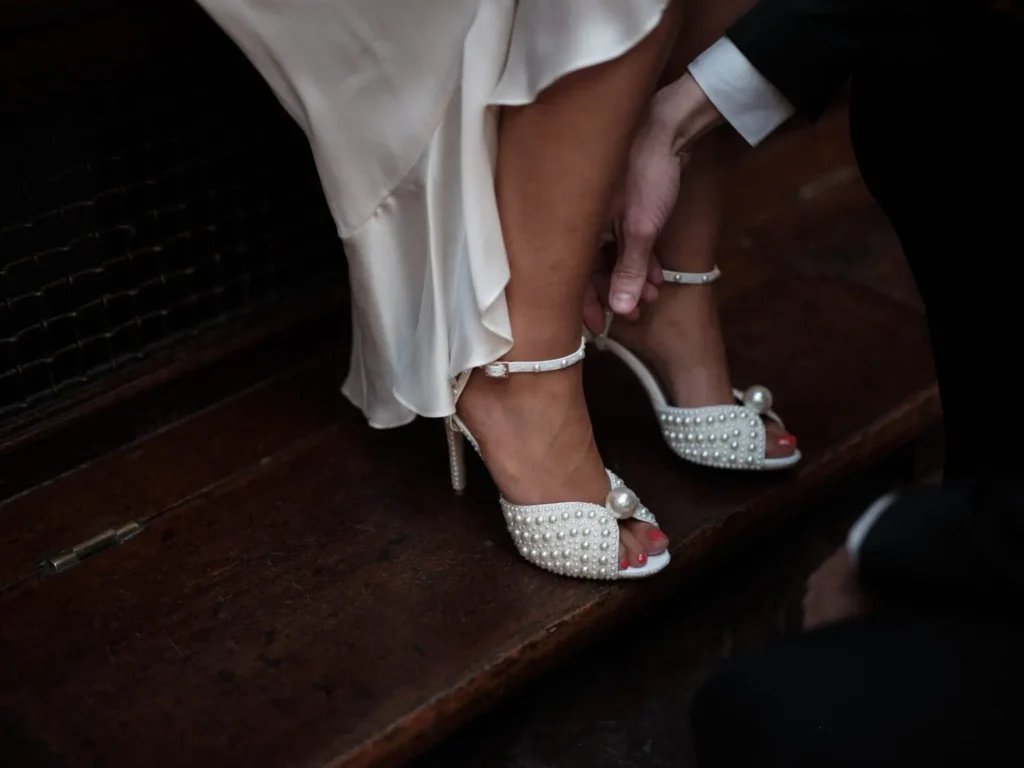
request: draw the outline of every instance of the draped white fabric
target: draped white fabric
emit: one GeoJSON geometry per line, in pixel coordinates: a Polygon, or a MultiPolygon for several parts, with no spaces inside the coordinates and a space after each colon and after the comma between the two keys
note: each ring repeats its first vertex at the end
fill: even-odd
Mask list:
{"type": "Polygon", "coordinates": [[[494,193],[498,105],[523,105],[566,73],[618,57],[635,45],[657,26],[668,0],[244,0],[198,0],[248,56],[307,135],[325,193],[348,256],[353,310],[352,367],[342,390],[375,427],[394,427],[417,416],[446,416],[454,410],[449,380],[462,370],[494,360],[509,351],[512,340],[504,290],[509,274],[494,193]]]}

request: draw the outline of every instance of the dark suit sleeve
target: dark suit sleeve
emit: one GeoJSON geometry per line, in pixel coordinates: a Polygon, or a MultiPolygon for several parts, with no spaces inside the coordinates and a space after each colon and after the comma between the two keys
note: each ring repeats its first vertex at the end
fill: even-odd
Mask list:
{"type": "Polygon", "coordinates": [[[860,55],[881,34],[911,33],[915,26],[938,14],[970,12],[989,4],[979,0],[806,0],[762,0],[728,30],[727,35],[759,72],[786,96],[800,114],[811,120],[817,119],[850,76],[860,55]]]}
{"type": "Polygon", "coordinates": [[[1024,597],[1024,493],[1001,483],[980,482],[966,485],[917,488],[903,492],[875,522],[859,548],[858,559],[861,582],[869,592],[883,599],[914,607],[991,612],[1015,611],[1024,597]]]}

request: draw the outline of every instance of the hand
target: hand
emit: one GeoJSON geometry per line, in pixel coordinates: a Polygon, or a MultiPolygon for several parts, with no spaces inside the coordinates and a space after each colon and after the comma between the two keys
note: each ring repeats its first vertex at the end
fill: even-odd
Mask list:
{"type": "Polygon", "coordinates": [[[866,614],[871,608],[871,601],[860,585],[855,564],[845,547],[841,547],[808,578],[806,591],[803,601],[803,627],[805,631],[866,614]]]}
{"type": "Polygon", "coordinates": [[[679,189],[681,171],[689,157],[689,151],[698,139],[722,121],[722,117],[691,76],[687,75],[659,91],[653,99],[648,118],[637,134],[630,152],[619,221],[619,249],[609,288],[609,306],[616,314],[630,316],[634,315],[651,273],[653,248],[675,205],[679,189]]]}
{"type": "MultiPolygon", "coordinates": [[[[607,249],[602,249],[597,255],[591,277],[585,289],[583,318],[585,327],[596,335],[605,332],[608,310],[607,306],[613,258],[607,258],[607,249]]],[[[648,267],[648,275],[641,291],[641,299],[645,302],[652,302],[657,300],[659,294],[658,287],[663,281],[661,267],[656,257],[652,255],[648,267]]],[[[610,229],[608,234],[602,237],[602,246],[614,244],[617,249],[618,238],[616,234],[610,229]]],[[[639,307],[625,317],[629,320],[639,319],[639,307]]]]}

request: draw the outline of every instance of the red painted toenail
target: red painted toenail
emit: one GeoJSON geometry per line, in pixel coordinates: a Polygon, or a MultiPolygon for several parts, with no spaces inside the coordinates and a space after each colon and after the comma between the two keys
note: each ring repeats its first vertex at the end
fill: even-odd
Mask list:
{"type": "Polygon", "coordinates": [[[628,558],[623,558],[619,563],[619,570],[626,570],[629,566],[629,562],[628,558]]]}
{"type": "Polygon", "coordinates": [[[778,436],[777,441],[778,445],[785,448],[795,448],[797,444],[797,438],[789,433],[778,436]]]}
{"type": "Polygon", "coordinates": [[[647,555],[644,553],[640,553],[637,557],[637,562],[641,565],[645,564],[647,561],[647,555]]]}
{"type": "Polygon", "coordinates": [[[657,529],[653,529],[648,532],[648,538],[652,541],[661,541],[667,538],[664,533],[657,529]]]}

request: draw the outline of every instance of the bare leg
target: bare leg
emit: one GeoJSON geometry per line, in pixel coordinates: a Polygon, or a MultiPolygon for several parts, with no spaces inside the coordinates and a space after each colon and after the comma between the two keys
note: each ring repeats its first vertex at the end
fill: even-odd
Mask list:
{"type": "MultiPolygon", "coordinates": [[[[637,123],[655,85],[675,33],[676,13],[673,6],[659,27],[639,45],[617,60],[567,76],[546,90],[532,105],[504,110],[500,135],[497,183],[497,196],[511,272],[507,295],[515,345],[507,360],[556,358],[575,350],[580,343],[583,297],[602,226],[637,123]]],[[[494,379],[474,375],[460,401],[458,410],[480,441],[484,459],[498,487],[508,499],[524,504],[577,500],[602,503],[610,487],[594,440],[582,388],[581,367],[576,366],[559,372],[494,379]]],[[[668,544],[663,534],[644,523],[631,522],[622,530],[623,557],[639,566],[668,544]]]]}
{"type": "MultiPolygon", "coordinates": [[[[673,285],[663,287],[657,302],[644,307],[641,319],[633,323],[617,322],[612,334],[650,360],[670,385],[675,404],[686,408],[732,402],[732,386],[712,286],[673,285]]],[[[726,133],[703,138],[683,176],[678,202],[658,244],[658,254],[664,268],[686,272],[708,272],[715,266],[725,184],[742,144],[738,137],[726,133]]],[[[683,75],[689,62],[723,33],[727,26],[753,3],[748,0],[698,0],[687,4],[682,21],[682,29],[664,75],[671,81],[683,75]]],[[[796,448],[796,439],[770,420],[766,424],[766,457],[774,458],[792,455],[796,448]]]]}

